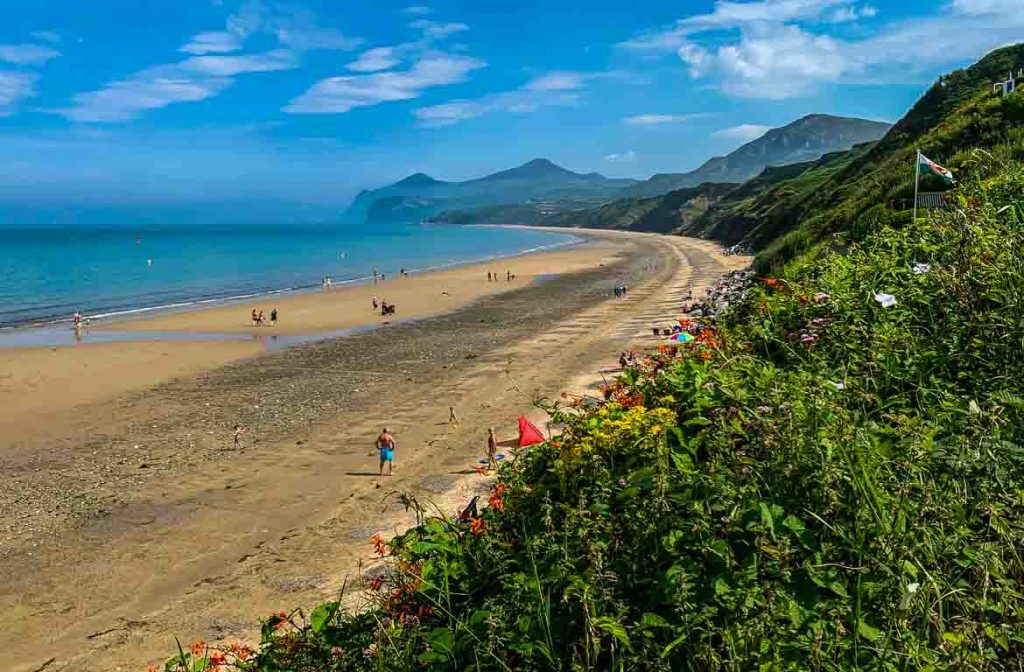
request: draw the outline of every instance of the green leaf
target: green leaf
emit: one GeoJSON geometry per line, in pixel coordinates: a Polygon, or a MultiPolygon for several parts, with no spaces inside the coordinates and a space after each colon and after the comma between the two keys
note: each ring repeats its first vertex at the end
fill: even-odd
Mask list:
{"type": "Polygon", "coordinates": [[[625,648],[630,649],[631,643],[626,629],[621,623],[610,617],[605,616],[595,618],[590,621],[592,625],[617,639],[625,648]]]}
{"type": "Polygon", "coordinates": [[[1001,632],[994,626],[990,624],[984,625],[984,630],[988,637],[1005,651],[1009,651],[1009,641],[1007,636],[1005,633],[1001,632]]]}
{"type": "Polygon", "coordinates": [[[880,631],[863,620],[859,620],[857,626],[857,632],[861,637],[870,642],[876,641],[881,635],[880,631]]]}
{"type": "Polygon", "coordinates": [[[339,602],[331,602],[318,605],[314,609],[310,617],[310,625],[313,632],[319,634],[330,621],[338,610],[339,606],[339,602]]]}
{"type": "Polygon", "coordinates": [[[786,528],[796,537],[800,544],[809,548],[812,540],[812,535],[801,520],[791,514],[786,516],[782,524],[786,528]]]}
{"type": "Polygon", "coordinates": [[[658,628],[671,627],[667,620],[656,614],[647,612],[642,615],[640,623],[641,627],[646,628],[658,628]]]}
{"type": "Polygon", "coordinates": [[[773,540],[775,539],[774,524],[771,507],[766,502],[761,502],[759,505],[760,509],[762,526],[766,528],[773,540]]]}
{"type": "Polygon", "coordinates": [[[451,629],[444,627],[433,628],[427,638],[427,642],[435,651],[442,652],[449,655],[454,653],[455,643],[455,634],[451,629]]]}

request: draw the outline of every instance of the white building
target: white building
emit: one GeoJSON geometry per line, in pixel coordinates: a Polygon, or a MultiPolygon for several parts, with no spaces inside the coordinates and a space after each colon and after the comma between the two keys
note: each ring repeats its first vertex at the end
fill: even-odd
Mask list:
{"type": "Polygon", "coordinates": [[[1006,80],[1002,82],[997,82],[992,85],[994,93],[1005,96],[1015,91],[1018,83],[1024,87],[1024,69],[1021,69],[1017,72],[1016,76],[1011,72],[1006,80]]]}

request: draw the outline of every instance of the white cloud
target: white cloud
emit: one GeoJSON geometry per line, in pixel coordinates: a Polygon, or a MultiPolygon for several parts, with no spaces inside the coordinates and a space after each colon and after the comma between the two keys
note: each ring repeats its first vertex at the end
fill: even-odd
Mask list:
{"type": "Polygon", "coordinates": [[[527,84],[526,88],[536,91],[566,91],[577,90],[583,87],[586,80],[594,75],[591,73],[583,73],[575,71],[553,71],[536,77],[527,84]]]}
{"type": "Polygon", "coordinates": [[[969,15],[998,15],[1015,13],[1019,15],[1022,10],[1021,3],[1017,0],[953,0],[952,7],[954,13],[969,15]]]}
{"type": "Polygon", "coordinates": [[[398,54],[399,50],[394,47],[376,47],[368,50],[364,52],[353,62],[345,66],[350,70],[357,72],[374,72],[389,69],[397,65],[402,61],[398,54]]]}
{"type": "Polygon", "coordinates": [[[162,108],[173,103],[200,101],[218,94],[233,83],[232,77],[246,73],[286,70],[296,67],[298,60],[294,53],[287,50],[279,49],[261,53],[237,55],[209,55],[192,57],[176,64],[154,67],[139,72],[127,79],[111,82],[100,89],[75,95],[72,107],[57,111],[69,119],[80,122],[119,122],[134,119],[143,111],[162,108]]]}
{"type": "Polygon", "coordinates": [[[623,121],[626,125],[635,126],[652,126],[678,123],[697,118],[704,115],[698,114],[643,114],[627,117],[623,121]]]}
{"type": "Polygon", "coordinates": [[[191,54],[225,53],[240,50],[246,37],[229,31],[209,31],[196,34],[185,45],[181,47],[180,51],[191,54]]]}
{"type": "Polygon", "coordinates": [[[4,61],[12,64],[34,66],[42,65],[60,55],[58,51],[50,47],[34,44],[25,43],[21,44],[14,44],[0,45],[0,61],[4,61]]]}
{"type": "Polygon", "coordinates": [[[688,41],[688,36],[715,30],[726,30],[753,24],[780,23],[795,21],[814,21],[827,20],[829,12],[841,8],[857,7],[855,0],[763,0],[755,2],[735,2],[727,0],[717,0],[712,13],[684,18],[665,28],[643,34],[620,44],[624,48],[643,51],[660,51],[669,52],[677,50],[688,41]]]}
{"type": "Polygon", "coordinates": [[[773,128],[768,126],[753,124],[742,124],[717,131],[713,134],[717,137],[739,140],[746,142],[759,138],[773,128]]]}
{"type": "Polygon", "coordinates": [[[809,94],[821,85],[846,80],[870,81],[926,71],[934,67],[978,58],[988,50],[1018,41],[1024,27],[1024,12],[1020,0],[954,0],[949,4],[937,5],[937,14],[924,17],[910,17],[880,25],[872,21],[872,32],[856,31],[857,38],[843,37],[851,32],[837,32],[836,25],[877,16],[875,8],[854,0],[761,0],[753,2],[717,1],[711,13],[681,19],[666,28],[646,33],[619,45],[627,49],[648,54],[673,53],[687,66],[691,78],[712,78],[723,92],[738,97],[769,99],[789,98],[809,94]]]}
{"type": "Polygon", "coordinates": [[[469,26],[464,23],[452,22],[438,22],[426,19],[419,19],[409,23],[409,26],[423,32],[426,38],[436,40],[443,39],[451,35],[468,30],[469,26]]]}
{"type": "Polygon", "coordinates": [[[252,0],[226,19],[224,30],[206,31],[195,35],[179,50],[193,55],[181,61],[149,67],[121,79],[110,82],[98,89],[77,94],[69,107],[52,111],[78,122],[119,122],[131,120],[148,110],[158,109],[176,103],[200,101],[217,95],[232,85],[236,77],[243,74],[290,70],[298,67],[303,53],[312,50],[349,50],[360,46],[361,40],[349,37],[334,29],[319,25],[314,14],[304,9],[252,0]],[[276,39],[278,47],[259,52],[239,53],[250,38],[257,35],[268,35],[276,39]]]}
{"type": "Polygon", "coordinates": [[[0,117],[7,116],[13,113],[15,105],[23,99],[34,95],[35,91],[34,86],[38,77],[35,73],[6,71],[0,71],[0,117]]]}
{"type": "Polygon", "coordinates": [[[407,16],[423,16],[430,15],[432,12],[431,7],[419,5],[417,6],[408,6],[401,10],[401,13],[407,16]]]}
{"type": "Polygon", "coordinates": [[[837,80],[848,65],[840,44],[830,36],[810,34],[793,24],[753,30],[738,43],[721,47],[716,56],[717,66],[722,76],[721,88],[727,93],[740,97],[771,99],[790,98],[811,91],[818,83],[837,80]]]}
{"type": "Polygon", "coordinates": [[[610,73],[589,73],[573,71],[552,71],[535,77],[519,88],[489,95],[473,100],[457,100],[413,110],[420,126],[433,127],[446,126],[494,112],[529,113],[544,107],[573,105],[579,101],[579,91],[585,88],[587,82],[596,78],[607,77],[610,73]]]}
{"type": "Polygon", "coordinates": [[[380,72],[367,75],[331,77],[318,82],[287,105],[283,111],[295,114],[330,114],[343,113],[355,108],[375,105],[386,102],[418,98],[427,89],[465,81],[471,71],[485,66],[485,62],[466,56],[442,53],[433,53],[424,56],[414,63],[409,70],[380,72]]]}
{"type": "Polygon", "coordinates": [[[605,161],[614,162],[634,162],[637,160],[638,156],[636,152],[632,150],[630,150],[620,153],[613,153],[603,157],[605,161]]]}

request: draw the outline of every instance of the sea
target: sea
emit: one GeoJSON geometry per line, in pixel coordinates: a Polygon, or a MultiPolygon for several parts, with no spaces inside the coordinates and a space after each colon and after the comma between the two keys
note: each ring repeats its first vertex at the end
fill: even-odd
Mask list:
{"type": "Polygon", "coordinates": [[[0,329],[32,325],[51,325],[69,322],[76,311],[94,320],[107,320],[318,288],[328,276],[335,285],[368,281],[375,270],[388,276],[397,276],[401,268],[413,273],[562,246],[580,242],[573,234],[504,227],[454,226],[396,222],[370,225],[304,228],[289,227],[173,228],[32,230],[0,229],[0,329]]]}

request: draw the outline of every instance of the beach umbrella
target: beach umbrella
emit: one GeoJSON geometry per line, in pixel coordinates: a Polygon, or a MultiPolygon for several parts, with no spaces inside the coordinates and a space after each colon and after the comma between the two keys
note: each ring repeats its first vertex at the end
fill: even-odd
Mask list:
{"type": "Polygon", "coordinates": [[[684,343],[693,340],[694,338],[691,334],[684,332],[680,332],[672,336],[670,340],[673,340],[684,343]]]}

